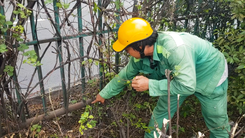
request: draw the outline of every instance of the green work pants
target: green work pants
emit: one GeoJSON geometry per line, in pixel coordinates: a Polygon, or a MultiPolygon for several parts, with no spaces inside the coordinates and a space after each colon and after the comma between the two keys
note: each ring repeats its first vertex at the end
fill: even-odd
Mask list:
{"type": "MultiPolygon", "coordinates": [[[[230,127],[228,122],[227,107],[227,96],[228,80],[224,81],[220,86],[216,87],[213,93],[209,96],[205,96],[197,92],[194,94],[199,100],[201,104],[202,112],[202,114],[205,120],[205,122],[207,126],[210,131],[210,138],[228,138],[229,136],[227,131],[230,131],[230,127]]],[[[158,128],[162,129],[162,123],[164,118],[168,119],[168,100],[167,96],[160,96],[157,105],[154,110],[149,125],[150,128],[154,128],[154,124],[155,120],[158,124],[158,128]]],[[[175,113],[177,109],[177,95],[171,95],[171,119],[175,113]]],[[[145,133],[145,138],[154,138],[153,133],[156,129],[154,129],[149,133],[145,133]]],[[[180,96],[179,103],[180,106],[188,96],[180,96]]]]}

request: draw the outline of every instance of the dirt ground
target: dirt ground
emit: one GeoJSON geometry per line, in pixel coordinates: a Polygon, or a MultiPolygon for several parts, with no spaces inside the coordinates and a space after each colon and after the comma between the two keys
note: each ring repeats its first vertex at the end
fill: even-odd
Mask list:
{"type": "MultiPolygon", "coordinates": [[[[64,115],[55,118],[51,120],[42,121],[37,124],[41,131],[34,129],[33,125],[26,129],[22,129],[18,131],[7,134],[3,137],[38,137],[61,138],[59,137],[70,138],[124,138],[124,136],[128,136],[131,138],[143,138],[146,127],[151,116],[151,113],[157,101],[157,97],[153,98],[146,93],[133,92],[132,90],[125,90],[125,91],[111,99],[107,100],[105,104],[99,104],[91,105],[92,109],[91,114],[97,122],[95,127],[85,131],[84,135],[81,135],[79,131],[80,124],[78,122],[85,108],[68,113],[68,116],[64,115]]],[[[194,96],[190,96],[180,108],[179,134],[179,138],[190,138],[195,137],[196,133],[199,131],[205,134],[205,137],[209,137],[209,132],[205,125],[203,117],[202,117],[200,104],[194,96]]],[[[98,84],[96,83],[87,87],[86,92],[82,94],[80,85],[74,86],[70,91],[70,104],[82,101],[84,96],[93,99],[98,92],[98,84]]],[[[56,110],[63,106],[62,92],[58,90],[55,94],[47,95],[48,111],[56,110]]],[[[32,117],[43,114],[43,109],[40,97],[28,101],[29,116],[32,117]]],[[[173,131],[176,131],[176,113],[172,121],[173,131]]],[[[232,113],[234,114],[229,118],[235,122],[239,115],[232,113]]],[[[244,120],[238,126],[244,126],[245,122],[244,120]]],[[[176,137],[176,133],[173,133],[173,137],[176,137]]],[[[240,136],[244,138],[244,135],[240,136]]]]}

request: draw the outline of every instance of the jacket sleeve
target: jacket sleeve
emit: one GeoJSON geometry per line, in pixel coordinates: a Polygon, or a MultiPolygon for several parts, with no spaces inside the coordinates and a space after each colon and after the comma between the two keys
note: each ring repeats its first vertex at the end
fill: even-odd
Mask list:
{"type": "MultiPolygon", "coordinates": [[[[167,61],[174,76],[173,80],[171,80],[170,85],[170,93],[173,94],[189,95],[194,93],[195,92],[196,84],[196,80],[195,61],[195,57],[194,52],[192,48],[185,45],[181,45],[181,46],[169,51],[170,54],[167,60],[167,61]]],[[[167,89],[168,91],[167,84],[167,79],[160,80],[156,80],[150,79],[149,82],[149,92],[150,96],[158,96],[167,95],[167,89]]]]}
{"type": "Polygon", "coordinates": [[[131,57],[129,62],[120,72],[120,73],[113,78],[100,92],[99,95],[105,99],[108,99],[116,95],[121,92],[126,85],[128,81],[130,81],[138,74],[139,70],[139,65],[136,65],[139,63],[135,63],[133,57],[131,57]]]}

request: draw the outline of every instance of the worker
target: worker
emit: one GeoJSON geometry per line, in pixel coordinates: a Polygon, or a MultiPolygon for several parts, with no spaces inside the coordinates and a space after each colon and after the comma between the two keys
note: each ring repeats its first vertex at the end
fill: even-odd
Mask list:
{"type": "MultiPolygon", "coordinates": [[[[100,102],[104,103],[105,99],[108,99],[120,93],[127,84],[125,81],[132,80],[132,87],[139,92],[149,90],[149,96],[159,96],[157,104],[153,111],[149,124],[149,128],[154,128],[154,124],[158,123],[158,128],[162,129],[162,123],[164,118],[168,119],[168,91],[167,80],[165,74],[166,69],[171,70],[172,74],[172,78],[170,83],[171,117],[172,118],[177,109],[177,96],[179,93],[179,104],[181,105],[187,97],[194,94],[199,100],[201,104],[202,115],[209,130],[210,130],[210,138],[228,138],[229,136],[230,127],[228,122],[227,107],[228,70],[226,61],[224,55],[219,51],[213,47],[212,43],[211,43],[196,36],[185,32],[156,32],[147,21],[141,18],[134,17],[123,22],[118,31],[118,40],[113,44],[113,48],[116,52],[120,52],[124,50],[132,56],[128,64],[121,70],[119,74],[115,77],[97,94],[96,98],[92,103],[100,102]],[[143,76],[137,75],[140,73],[146,74],[143,76]]],[[[152,129],[150,133],[145,133],[145,138],[154,138],[153,133],[157,130],[152,129]]]]}

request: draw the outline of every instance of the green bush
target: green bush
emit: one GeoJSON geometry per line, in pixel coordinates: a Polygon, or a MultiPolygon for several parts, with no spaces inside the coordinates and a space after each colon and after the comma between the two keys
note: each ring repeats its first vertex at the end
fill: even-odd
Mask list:
{"type": "Polygon", "coordinates": [[[218,46],[218,48],[222,51],[226,58],[228,63],[230,64],[229,75],[229,82],[228,97],[228,101],[229,103],[237,108],[240,114],[242,114],[242,112],[245,112],[245,88],[243,87],[245,84],[245,47],[244,49],[245,41],[245,30],[241,29],[235,29],[234,26],[229,26],[231,27],[226,28],[224,32],[225,33],[220,34],[219,38],[213,43],[218,46]]]}
{"type": "Polygon", "coordinates": [[[226,23],[226,28],[218,30],[216,34],[219,36],[217,40],[215,40],[214,45],[216,45],[225,56],[229,65],[229,78],[228,99],[229,105],[236,108],[239,112],[241,114],[245,112],[245,87],[244,89],[245,81],[245,47],[244,49],[245,41],[245,13],[244,9],[245,1],[243,0],[229,0],[232,15],[231,20],[226,23]]]}

